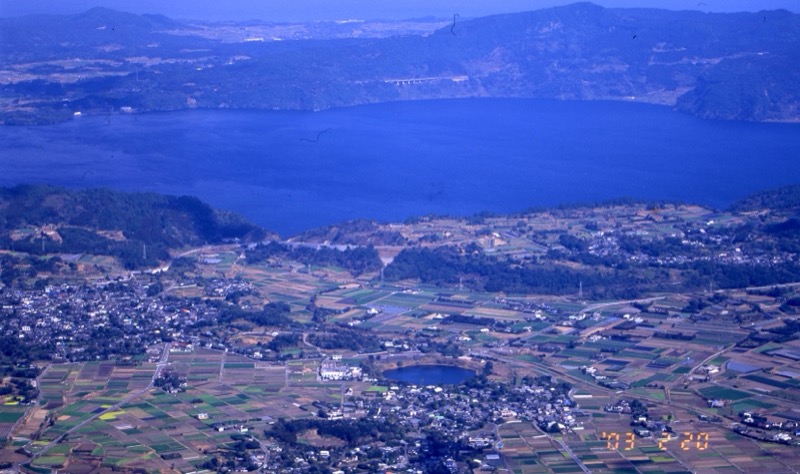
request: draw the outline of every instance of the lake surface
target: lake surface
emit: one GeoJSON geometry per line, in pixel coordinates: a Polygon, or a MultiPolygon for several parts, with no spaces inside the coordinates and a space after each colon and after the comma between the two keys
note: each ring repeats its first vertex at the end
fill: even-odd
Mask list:
{"type": "Polygon", "coordinates": [[[316,112],[199,110],[141,115],[84,116],[60,125],[32,127],[0,127],[0,186],[34,182],[76,187],[106,186],[118,189],[194,195],[218,207],[237,211],[259,224],[285,236],[310,228],[356,218],[396,221],[425,214],[468,215],[483,211],[514,212],[535,207],[627,197],[652,200],[680,200],[722,208],[752,192],[775,186],[800,183],[800,125],[709,121],[677,113],[665,107],[619,102],[572,102],[502,99],[468,99],[379,104],[316,112]]]}
{"type": "Polygon", "coordinates": [[[383,372],[383,376],[390,380],[394,380],[416,385],[448,385],[461,383],[475,376],[475,371],[454,366],[440,365],[415,365],[390,370],[383,372]]]}

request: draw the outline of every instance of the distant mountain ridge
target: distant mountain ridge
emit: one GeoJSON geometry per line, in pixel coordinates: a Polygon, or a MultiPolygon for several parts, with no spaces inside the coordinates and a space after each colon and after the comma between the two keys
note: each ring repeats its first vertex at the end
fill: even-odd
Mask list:
{"type": "Polygon", "coordinates": [[[259,35],[258,25],[242,25],[236,40],[219,25],[188,24],[159,16],[143,16],[98,9],[74,16],[35,16],[0,20],[0,99],[0,119],[7,123],[37,123],[67,119],[74,113],[142,112],[191,108],[319,109],[389,101],[473,97],[514,97],[577,100],[629,100],[667,105],[704,118],[759,121],[800,121],[800,16],[783,10],[754,13],[718,14],[650,9],[608,9],[587,2],[567,6],[455,22],[428,35],[405,35],[383,38],[282,41],[259,35]]]}

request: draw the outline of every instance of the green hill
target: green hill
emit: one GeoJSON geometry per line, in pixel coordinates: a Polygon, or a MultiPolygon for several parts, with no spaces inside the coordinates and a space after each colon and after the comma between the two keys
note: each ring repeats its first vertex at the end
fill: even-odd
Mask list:
{"type": "Polygon", "coordinates": [[[790,185],[774,188],[766,189],[750,195],[734,203],[730,209],[735,212],[745,212],[765,210],[777,211],[777,215],[783,212],[796,213],[800,212],[800,185],[790,185]]]}
{"type": "Polygon", "coordinates": [[[72,190],[63,188],[35,185],[23,185],[10,188],[0,188],[0,248],[37,254],[48,253],[84,253],[116,256],[128,268],[156,265],[169,257],[168,250],[235,239],[246,240],[259,240],[267,237],[268,233],[235,214],[216,210],[194,197],[183,196],[179,197],[147,193],[127,193],[105,189],[72,190]]]}

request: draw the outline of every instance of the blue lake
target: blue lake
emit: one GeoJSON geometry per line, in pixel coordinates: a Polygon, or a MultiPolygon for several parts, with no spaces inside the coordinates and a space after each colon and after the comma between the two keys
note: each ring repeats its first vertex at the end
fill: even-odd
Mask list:
{"type": "Polygon", "coordinates": [[[315,112],[202,110],[140,115],[85,116],[60,125],[32,127],[0,127],[0,186],[34,182],[76,187],[108,186],[117,189],[195,195],[217,207],[238,211],[260,225],[285,235],[355,217],[399,222],[408,217],[429,214],[470,215],[481,211],[514,212],[535,207],[627,197],[652,200],[681,200],[722,208],[752,192],[775,186],[800,183],[800,125],[709,121],[677,113],[665,107],[623,102],[572,102],[502,99],[468,99],[391,103],[315,112]]]}
{"type": "Polygon", "coordinates": [[[415,365],[384,371],[383,376],[388,379],[416,385],[448,385],[461,383],[475,376],[475,371],[454,366],[442,365],[415,365]]]}

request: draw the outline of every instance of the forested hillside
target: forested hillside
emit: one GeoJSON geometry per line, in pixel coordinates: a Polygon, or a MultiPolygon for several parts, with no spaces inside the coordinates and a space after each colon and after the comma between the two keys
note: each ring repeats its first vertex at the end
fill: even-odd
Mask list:
{"type": "MultiPolygon", "coordinates": [[[[786,11],[728,14],[648,9],[607,9],[586,2],[568,6],[458,21],[433,33],[364,38],[294,40],[292,36],[269,38],[255,35],[230,38],[230,26],[190,24],[157,16],[141,16],[100,9],[73,16],[37,16],[0,20],[0,71],[0,97],[7,99],[0,112],[3,123],[42,123],[69,119],[74,112],[91,113],[141,112],[193,108],[319,109],[387,101],[470,97],[515,97],[581,100],[627,100],[669,105],[700,117],[760,121],[795,121],[800,113],[800,16],[786,11]]],[[[243,32],[257,25],[241,25],[243,32]]]]}
{"type": "Polygon", "coordinates": [[[207,243],[219,243],[227,239],[261,239],[267,236],[266,232],[235,214],[216,210],[194,197],[183,196],[178,197],[147,193],[127,193],[105,189],[71,190],[57,187],[25,185],[0,189],[0,248],[37,254],[50,253],[85,253],[117,256],[129,268],[155,264],[168,258],[168,250],[207,243]]]}

